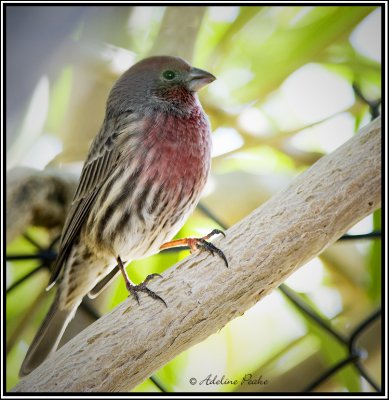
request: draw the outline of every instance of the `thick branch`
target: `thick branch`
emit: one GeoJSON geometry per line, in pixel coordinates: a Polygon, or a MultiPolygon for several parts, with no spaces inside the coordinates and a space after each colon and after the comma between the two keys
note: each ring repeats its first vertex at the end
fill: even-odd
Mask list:
{"type": "Polygon", "coordinates": [[[226,232],[227,236],[216,241],[229,260],[230,268],[226,268],[221,259],[203,253],[192,255],[164,273],[164,279],[153,281],[149,286],[167,301],[168,307],[143,295],[139,307],[133,298],[128,299],[111,312],[100,319],[64,346],[32,373],[20,382],[14,390],[18,392],[95,391],[109,392],[120,391],[129,391],[177,355],[220,329],[231,320],[241,314],[285,280],[291,273],[321,252],[360,220],[380,207],[381,193],[381,120],[377,119],[333,153],[324,157],[293,181],[291,185],[226,232]]]}

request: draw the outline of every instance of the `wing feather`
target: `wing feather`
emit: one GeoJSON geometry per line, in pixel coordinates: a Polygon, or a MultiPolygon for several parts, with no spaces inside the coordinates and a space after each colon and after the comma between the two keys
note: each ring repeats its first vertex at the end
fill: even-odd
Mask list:
{"type": "Polygon", "coordinates": [[[48,289],[52,286],[60,275],[62,267],[68,256],[74,242],[89,214],[91,207],[99,192],[102,186],[113,172],[117,166],[120,155],[118,148],[117,141],[121,133],[115,130],[110,121],[104,121],[102,128],[92,144],[88,157],[82,170],[81,177],[67,216],[62,233],[58,255],[52,271],[48,289]],[[107,130],[112,132],[109,138],[105,133],[107,130]]]}

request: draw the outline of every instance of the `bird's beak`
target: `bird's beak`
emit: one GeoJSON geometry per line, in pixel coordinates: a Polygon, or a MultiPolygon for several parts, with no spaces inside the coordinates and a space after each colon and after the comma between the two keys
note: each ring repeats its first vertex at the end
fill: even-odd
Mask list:
{"type": "Polygon", "coordinates": [[[216,79],[216,77],[207,71],[196,68],[191,68],[188,74],[187,79],[187,83],[189,90],[195,92],[199,90],[206,85],[212,82],[216,79]]]}

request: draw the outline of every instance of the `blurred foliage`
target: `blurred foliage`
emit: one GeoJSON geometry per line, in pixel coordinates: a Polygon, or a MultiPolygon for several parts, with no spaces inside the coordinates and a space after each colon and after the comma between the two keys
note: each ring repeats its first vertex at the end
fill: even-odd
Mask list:
{"type": "MultiPolygon", "coordinates": [[[[45,34],[51,54],[37,51],[46,44],[37,41],[36,31],[24,32],[23,40],[43,58],[41,63],[30,62],[31,74],[21,76],[20,80],[32,78],[32,91],[15,93],[27,100],[17,108],[14,104],[9,119],[15,118],[7,158],[9,166],[24,165],[40,168],[61,164],[62,168],[75,168],[79,172],[90,142],[101,124],[107,94],[115,79],[136,60],[161,52],[183,56],[197,66],[212,71],[218,79],[199,95],[215,131],[212,173],[202,202],[226,224],[231,225],[252,211],[319,158],[345,141],[370,119],[369,106],[352,92],[353,83],[370,99],[377,100],[381,95],[381,67],[379,55],[373,56],[365,48],[380,49],[380,11],[377,6],[335,6],[255,6],[175,7],[149,6],[83,7],[64,35],[56,39],[54,31],[45,34]]],[[[306,385],[317,376],[306,361],[316,353],[325,365],[330,366],[344,355],[344,348],[301,315],[279,293],[275,292],[203,342],[185,352],[156,373],[155,378],[166,391],[243,391],[239,385],[193,386],[188,382],[191,377],[201,380],[209,374],[239,379],[247,373],[266,371],[273,391],[289,390],[297,379],[282,379],[288,370],[294,370],[306,385]]],[[[381,302],[381,242],[347,243],[334,245],[318,259],[306,266],[303,273],[293,275],[287,282],[328,322],[345,332],[364,318],[381,302]]],[[[44,269],[7,294],[7,389],[17,384],[18,369],[28,346],[46,311],[52,295],[42,292],[49,276],[44,269]]],[[[162,272],[189,253],[165,253],[131,263],[128,269],[131,279],[137,284],[149,273],[162,272]]],[[[121,278],[94,302],[101,313],[109,311],[126,298],[128,294],[121,278]]],[[[333,378],[325,390],[361,391],[361,379],[352,368],[346,368],[333,378]]],[[[205,234],[217,224],[197,210],[179,233],[179,237],[205,234]]],[[[38,266],[38,261],[7,262],[7,287],[38,266]]],[[[18,47],[11,44],[21,26],[29,26],[28,12],[20,12],[19,24],[8,33],[10,68],[17,57],[18,47]]],[[[8,246],[8,254],[26,254],[37,250],[25,238],[19,238],[8,246]]],[[[381,213],[377,211],[360,225],[361,233],[380,228],[381,213]]],[[[45,232],[32,228],[30,234],[44,247],[50,241],[45,232]]],[[[160,391],[150,380],[136,387],[135,391],[160,391]]],[[[243,390],[267,390],[266,386],[255,386],[243,390]]],[[[61,26],[65,23],[60,14],[53,14],[61,26]]],[[[45,22],[42,18],[40,27],[44,32],[45,22]]]]}
{"type": "MultiPolygon", "coordinates": [[[[382,255],[381,241],[372,241],[370,250],[367,255],[367,266],[368,270],[367,287],[369,297],[371,298],[374,303],[381,301],[381,253],[382,255]]],[[[377,210],[373,215],[373,226],[376,231],[381,230],[381,210],[377,210]]]]}

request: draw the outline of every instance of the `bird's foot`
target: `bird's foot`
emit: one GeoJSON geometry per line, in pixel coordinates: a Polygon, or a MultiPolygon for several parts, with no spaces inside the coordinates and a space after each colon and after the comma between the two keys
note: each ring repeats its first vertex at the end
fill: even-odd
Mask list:
{"type": "Polygon", "coordinates": [[[176,247],[186,247],[190,249],[191,253],[197,250],[206,251],[210,253],[214,256],[215,253],[221,257],[228,268],[228,262],[223,252],[218,248],[211,243],[206,240],[210,239],[213,236],[217,234],[222,234],[225,236],[224,232],[218,229],[214,229],[207,235],[203,237],[199,238],[187,238],[174,240],[166,243],[161,246],[159,250],[163,250],[176,247]]]}
{"type": "Polygon", "coordinates": [[[126,287],[130,294],[132,294],[138,303],[140,305],[138,292],[143,292],[145,293],[154,299],[161,301],[167,308],[167,305],[165,301],[159,296],[154,292],[152,291],[146,286],[148,282],[152,279],[156,277],[162,277],[162,275],[155,273],[148,275],[145,280],[141,283],[137,285],[133,285],[129,280],[126,283],[126,287]]]}
{"type": "Polygon", "coordinates": [[[146,286],[148,282],[152,279],[156,277],[163,277],[159,274],[155,273],[148,275],[144,281],[140,284],[136,285],[132,284],[127,274],[122,261],[119,256],[117,258],[118,266],[122,273],[123,277],[125,281],[126,287],[130,294],[132,294],[138,303],[140,305],[138,292],[143,292],[155,299],[160,301],[167,307],[166,302],[162,298],[152,291],[146,286]]]}

